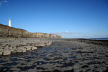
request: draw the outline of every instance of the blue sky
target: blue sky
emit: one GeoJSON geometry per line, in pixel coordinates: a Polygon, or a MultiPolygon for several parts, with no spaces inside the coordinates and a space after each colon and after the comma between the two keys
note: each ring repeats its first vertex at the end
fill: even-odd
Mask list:
{"type": "Polygon", "coordinates": [[[104,37],[108,37],[108,0],[0,0],[0,23],[3,24],[8,25],[8,21],[9,17],[11,18],[12,22],[12,26],[18,28],[22,28],[27,30],[30,32],[39,32],[50,33],[54,33],[60,35],[61,35],[66,38],[89,38],[104,37]]]}

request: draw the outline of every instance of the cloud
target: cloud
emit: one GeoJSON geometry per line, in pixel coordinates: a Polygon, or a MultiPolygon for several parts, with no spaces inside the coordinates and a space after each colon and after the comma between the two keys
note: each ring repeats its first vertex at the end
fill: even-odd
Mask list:
{"type": "Polygon", "coordinates": [[[9,2],[7,1],[9,0],[4,0],[5,3],[9,2]]]}
{"type": "Polygon", "coordinates": [[[76,36],[80,35],[80,33],[74,32],[55,32],[51,34],[61,35],[63,38],[67,38],[78,37],[76,36]]]}
{"type": "Polygon", "coordinates": [[[0,0],[0,6],[4,5],[3,4],[8,2],[8,0],[0,0]]]}
{"type": "Polygon", "coordinates": [[[2,0],[0,0],[0,5],[2,5],[2,0]]]}
{"type": "Polygon", "coordinates": [[[55,32],[51,34],[63,35],[65,34],[70,35],[74,35],[78,33],[76,32],[71,32],[68,30],[64,32],[55,32]]]}
{"type": "Polygon", "coordinates": [[[2,5],[1,1],[0,3],[0,7],[2,5]]]}
{"type": "Polygon", "coordinates": [[[54,34],[60,35],[64,38],[108,38],[108,34],[101,34],[89,33],[84,33],[72,32],[53,32],[55,33],[51,33],[54,34]]]}

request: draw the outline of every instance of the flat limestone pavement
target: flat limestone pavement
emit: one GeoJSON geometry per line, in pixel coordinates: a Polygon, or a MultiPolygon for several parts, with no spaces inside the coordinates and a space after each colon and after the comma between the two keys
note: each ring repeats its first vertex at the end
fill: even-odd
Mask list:
{"type": "Polygon", "coordinates": [[[41,46],[41,47],[49,45],[53,42],[52,41],[47,39],[44,39],[40,38],[42,39],[38,38],[0,38],[0,55],[10,55],[11,53],[24,52],[37,49],[37,47],[41,46]]]}

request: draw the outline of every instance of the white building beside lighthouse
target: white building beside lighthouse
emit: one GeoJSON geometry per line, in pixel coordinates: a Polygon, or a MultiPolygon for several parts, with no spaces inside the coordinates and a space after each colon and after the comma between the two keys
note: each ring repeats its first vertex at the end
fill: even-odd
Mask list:
{"type": "Polygon", "coordinates": [[[11,19],[9,17],[9,21],[8,26],[11,27],[11,19]]]}

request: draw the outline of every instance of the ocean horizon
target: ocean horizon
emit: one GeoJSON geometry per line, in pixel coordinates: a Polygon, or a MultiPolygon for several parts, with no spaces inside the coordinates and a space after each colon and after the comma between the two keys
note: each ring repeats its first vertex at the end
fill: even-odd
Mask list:
{"type": "Polygon", "coordinates": [[[96,40],[108,40],[108,38],[91,38],[89,39],[96,40]]]}
{"type": "Polygon", "coordinates": [[[86,39],[97,40],[108,40],[108,38],[62,38],[65,39],[86,39]]]}

